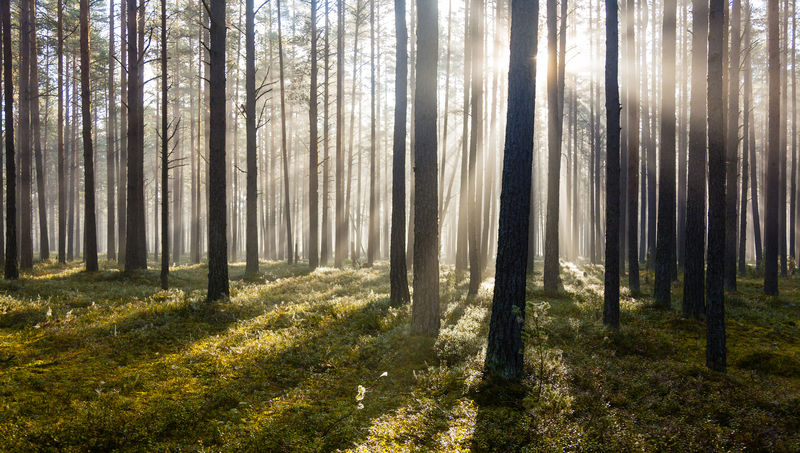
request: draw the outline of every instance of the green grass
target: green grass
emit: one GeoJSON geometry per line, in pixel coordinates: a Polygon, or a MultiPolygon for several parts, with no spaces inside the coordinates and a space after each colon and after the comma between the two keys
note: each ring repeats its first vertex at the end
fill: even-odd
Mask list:
{"type": "MultiPolygon", "coordinates": [[[[466,299],[467,277],[442,267],[442,332],[437,340],[409,336],[410,307],[392,308],[388,301],[388,268],[310,271],[302,265],[263,263],[260,278],[245,281],[243,265],[232,265],[231,301],[205,304],[205,266],[181,266],[171,272],[171,291],[159,291],[157,270],[123,276],[108,262],[98,274],[85,274],[75,265],[43,264],[17,282],[0,281],[0,451],[557,451],[627,451],[800,450],[800,280],[781,279],[782,297],[764,297],[756,274],[740,281],[740,292],[727,296],[728,373],[724,376],[704,369],[704,324],[679,317],[680,284],[674,286],[673,310],[655,310],[648,296],[634,298],[623,288],[621,331],[613,332],[601,327],[602,267],[563,265],[564,290],[555,295],[543,292],[538,277],[530,281],[526,337],[526,378],[515,387],[481,382],[490,303],[491,281],[485,282],[477,299],[466,299]]],[[[643,295],[651,292],[652,274],[642,273],[643,295]]]]}

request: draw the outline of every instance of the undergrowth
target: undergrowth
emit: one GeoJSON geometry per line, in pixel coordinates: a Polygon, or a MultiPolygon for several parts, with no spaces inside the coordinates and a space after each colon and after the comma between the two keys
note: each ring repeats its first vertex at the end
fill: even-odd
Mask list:
{"type": "Polygon", "coordinates": [[[672,310],[652,309],[650,273],[642,273],[643,293],[635,298],[623,287],[621,329],[617,332],[602,328],[602,267],[563,263],[563,291],[545,294],[536,275],[529,282],[526,330],[526,378],[516,386],[483,381],[482,372],[493,281],[485,281],[477,298],[466,298],[467,276],[442,267],[442,331],[436,340],[409,336],[410,307],[393,308],[388,301],[388,266],[341,270],[322,268],[311,272],[303,265],[263,263],[259,277],[244,279],[243,265],[232,265],[231,300],[205,304],[206,266],[179,266],[169,274],[173,290],[159,291],[157,270],[123,275],[109,262],[96,274],[81,273],[79,266],[44,263],[16,282],[0,281],[0,451],[560,451],[635,451],[800,450],[800,284],[796,277],[781,280],[781,297],[765,297],[755,271],[739,282],[739,292],[727,295],[728,374],[711,373],[704,368],[705,325],[679,316],[680,285],[674,285],[672,310]]]}

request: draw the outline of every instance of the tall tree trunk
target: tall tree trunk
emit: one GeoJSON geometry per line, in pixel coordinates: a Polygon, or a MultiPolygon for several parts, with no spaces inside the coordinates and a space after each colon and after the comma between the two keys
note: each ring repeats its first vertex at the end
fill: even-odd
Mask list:
{"type": "Polygon", "coordinates": [[[627,193],[627,217],[628,255],[629,287],[630,291],[635,294],[640,291],[639,275],[638,212],[638,202],[639,182],[638,178],[639,164],[639,100],[638,96],[639,82],[636,64],[635,17],[635,7],[634,0],[628,0],[627,5],[626,36],[628,60],[627,94],[626,99],[628,104],[627,119],[628,130],[626,135],[628,156],[627,165],[628,170],[627,193]]]}
{"type": "Polygon", "coordinates": [[[22,0],[18,3],[20,8],[19,19],[19,83],[20,87],[18,120],[19,130],[18,136],[19,158],[19,206],[18,233],[19,237],[20,269],[32,269],[33,263],[32,230],[31,181],[32,160],[31,131],[31,119],[30,108],[32,96],[31,91],[30,63],[32,32],[30,16],[33,0],[22,0]]]}
{"type": "Polygon", "coordinates": [[[723,65],[722,58],[723,32],[723,0],[711,0],[709,8],[708,91],[708,196],[709,200],[708,223],[709,227],[708,246],[707,280],[706,285],[708,305],[706,311],[707,327],[706,364],[711,370],[724,372],[726,368],[726,358],[724,312],[724,262],[726,228],[725,197],[726,160],[723,112],[725,108],[722,93],[723,85],[722,81],[723,65]]]}
{"type": "Polygon", "coordinates": [[[226,176],[225,172],[226,152],[226,39],[227,26],[225,18],[226,0],[211,0],[209,10],[210,27],[209,32],[210,43],[209,50],[209,89],[210,99],[209,110],[210,116],[208,181],[209,189],[208,233],[209,259],[208,300],[212,301],[229,296],[226,225],[226,176]]]}
{"type": "Polygon", "coordinates": [[[140,54],[141,48],[138,36],[138,26],[137,14],[145,14],[139,10],[136,0],[127,0],[128,7],[127,16],[128,78],[128,144],[127,167],[128,177],[127,198],[127,218],[125,260],[125,271],[147,268],[146,228],[145,219],[144,190],[142,121],[143,117],[143,104],[140,96],[141,84],[141,68],[142,58],[140,54]]]}
{"type": "Polygon", "coordinates": [[[788,67],[787,63],[788,43],[788,0],[783,0],[783,21],[781,45],[780,74],[781,81],[780,124],[779,179],[778,220],[780,275],[788,276],[787,249],[787,218],[786,214],[787,208],[786,190],[787,186],[787,138],[788,110],[787,106],[788,90],[788,67]]]}
{"type": "Polygon", "coordinates": [[[765,247],[764,292],[768,295],[778,295],[778,288],[779,210],[780,209],[779,182],[781,114],[780,110],[781,98],[780,74],[781,68],[779,42],[778,5],[776,1],[769,1],[767,5],[767,41],[768,63],[768,130],[765,190],[766,205],[765,210],[765,247]]]}
{"type": "Polygon", "coordinates": [[[117,256],[116,225],[116,196],[117,148],[117,114],[115,76],[116,53],[115,42],[114,0],[110,0],[108,19],[109,23],[109,51],[108,74],[108,99],[107,103],[108,113],[106,130],[107,144],[106,156],[107,180],[106,196],[107,200],[107,260],[116,260],[117,256]]]}
{"type": "Polygon", "coordinates": [[[792,122],[791,125],[792,147],[792,161],[790,182],[789,231],[789,248],[788,255],[796,261],[796,239],[797,233],[795,227],[796,214],[797,184],[797,114],[796,81],[797,77],[796,70],[796,3],[792,1],[792,31],[791,62],[792,60],[791,81],[792,122]]]}
{"type": "MultiPolygon", "coordinates": [[[[462,271],[467,268],[468,263],[469,233],[469,210],[471,206],[469,195],[469,120],[470,92],[468,86],[471,79],[472,47],[470,43],[471,29],[468,25],[465,27],[464,43],[463,104],[461,156],[459,194],[459,208],[456,229],[456,269],[462,271]]],[[[465,4],[465,24],[470,23],[470,6],[473,2],[468,0],[465,4]]]]}
{"type": "Polygon", "coordinates": [[[471,124],[468,172],[469,184],[468,194],[469,210],[468,224],[469,236],[468,246],[470,274],[468,295],[477,295],[481,279],[480,250],[480,213],[478,204],[479,196],[477,184],[477,159],[478,149],[482,140],[481,134],[482,126],[483,77],[484,73],[483,65],[484,35],[483,27],[484,15],[484,5],[483,0],[471,0],[471,12],[469,25],[471,36],[470,42],[471,60],[471,124]]]}
{"type": "Polygon", "coordinates": [[[120,145],[118,199],[118,263],[126,263],[125,248],[127,244],[127,208],[128,174],[127,170],[128,152],[128,126],[130,109],[127,104],[130,100],[128,93],[128,72],[126,61],[128,55],[127,44],[127,18],[128,0],[120,0],[120,31],[121,35],[120,42],[120,96],[121,100],[120,113],[120,145]]]}
{"type": "Polygon", "coordinates": [[[324,44],[324,61],[323,65],[324,77],[323,102],[323,181],[321,238],[320,251],[320,263],[324,265],[328,264],[330,253],[330,241],[329,196],[329,177],[330,173],[329,164],[329,76],[330,69],[329,64],[330,51],[329,46],[329,31],[330,27],[329,18],[329,0],[323,0],[325,9],[324,44]]]}
{"type": "Polygon", "coordinates": [[[700,319],[705,307],[705,249],[706,227],[705,219],[706,211],[706,146],[707,142],[706,127],[706,99],[707,89],[706,80],[708,33],[708,2],[704,0],[693,0],[692,11],[692,79],[691,93],[687,199],[684,276],[684,292],[682,311],[684,316],[700,319]]]}
{"type": "MultiPolygon", "coordinates": [[[[685,2],[680,5],[682,19],[678,29],[681,30],[681,60],[680,64],[683,69],[680,74],[681,89],[678,104],[680,108],[678,131],[678,151],[677,198],[676,254],[678,266],[682,271],[685,267],[686,220],[687,200],[688,170],[687,116],[687,109],[688,105],[687,94],[688,88],[687,84],[689,67],[687,37],[688,22],[687,13],[687,3],[685,2]]],[[[673,281],[677,281],[677,269],[673,276],[673,281]]]]}
{"type": "MultiPolygon", "coordinates": [[[[378,182],[376,179],[377,158],[376,153],[377,140],[376,133],[376,86],[375,59],[376,55],[375,40],[375,0],[370,1],[370,66],[371,78],[370,82],[371,96],[370,104],[371,108],[369,180],[370,178],[369,199],[368,239],[367,254],[367,265],[372,266],[377,255],[379,240],[379,218],[378,195],[378,182]]],[[[437,219],[438,217],[438,205],[437,207],[437,219]]],[[[438,220],[437,222],[437,232],[438,230],[438,220]]]]}
{"type": "Polygon", "coordinates": [[[32,0],[30,12],[31,18],[30,72],[31,112],[31,125],[33,136],[33,149],[36,174],[39,229],[39,244],[40,260],[49,260],[49,247],[46,194],[46,176],[41,139],[40,114],[40,100],[36,19],[36,1],[32,0]]]}
{"type": "MultiPolygon", "coordinates": [[[[750,90],[752,89],[748,75],[749,68],[751,64],[750,50],[750,10],[749,1],[745,1],[745,29],[743,38],[745,51],[744,64],[745,78],[744,76],[743,99],[743,132],[742,149],[741,196],[739,216],[738,261],[738,271],[740,276],[744,276],[746,271],[746,253],[747,249],[746,245],[747,235],[747,204],[749,176],[751,163],[749,157],[750,124],[751,120],[751,103],[750,90]]],[[[751,162],[754,167],[756,162],[751,162]]]]}
{"type": "Polygon", "coordinates": [[[535,101],[535,58],[537,47],[538,21],[538,1],[511,0],[511,26],[507,121],[499,220],[499,226],[494,293],[485,365],[488,372],[505,379],[516,379],[521,376],[524,366],[524,348],[522,334],[525,316],[526,264],[530,203],[535,101]]]}
{"type": "MultiPolygon", "coordinates": [[[[392,209],[390,259],[390,297],[393,305],[400,305],[406,303],[410,300],[407,277],[405,242],[405,162],[408,71],[407,50],[408,37],[405,18],[405,0],[395,0],[396,51],[395,100],[392,165],[392,209]]],[[[338,188],[339,183],[337,177],[337,202],[339,193],[338,188]]],[[[340,161],[337,151],[337,167],[340,161]]],[[[339,135],[339,127],[337,127],[337,138],[339,135]]],[[[339,248],[337,244],[337,254],[339,248]]],[[[338,55],[337,60],[341,59],[338,55]]]]}
{"type": "Polygon", "coordinates": [[[85,255],[86,271],[93,272],[98,270],[97,243],[95,211],[94,153],[93,146],[91,104],[90,66],[89,31],[89,0],[80,0],[80,42],[81,64],[81,94],[82,116],[84,173],[84,221],[85,255]]]}
{"type": "Polygon", "coordinates": [[[603,325],[619,329],[619,263],[620,183],[619,179],[620,167],[620,107],[618,77],[618,0],[606,0],[606,28],[605,89],[607,124],[606,199],[606,226],[603,325]]]}
{"type": "MultiPolygon", "coordinates": [[[[245,272],[249,275],[257,275],[259,266],[258,259],[258,196],[257,178],[258,172],[257,163],[256,108],[255,63],[255,32],[254,27],[255,13],[253,0],[246,0],[245,38],[246,42],[246,71],[245,80],[246,102],[245,106],[246,128],[247,177],[246,182],[246,267],[245,272]]],[[[311,103],[312,111],[316,111],[316,32],[315,21],[312,19],[312,99],[311,103]]],[[[316,153],[315,116],[312,122],[312,138],[309,144],[312,150],[312,155],[316,153]]],[[[311,169],[311,177],[316,183],[316,164],[311,169]]],[[[316,9],[316,1],[312,0],[312,18],[316,9]]],[[[312,254],[310,260],[316,259],[316,255],[312,254]]],[[[312,238],[317,237],[312,233],[312,238]]]]}
{"type": "Polygon", "coordinates": [[[675,266],[676,224],[676,215],[675,128],[675,88],[676,0],[664,0],[662,59],[662,72],[661,151],[659,162],[658,207],[655,281],[654,288],[655,305],[662,307],[669,307],[671,300],[671,286],[673,270],[675,266]]]}
{"type": "Polygon", "coordinates": [[[281,22],[281,2],[278,0],[277,5],[278,46],[281,107],[282,154],[283,162],[284,198],[284,214],[286,221],[287,251],[288,263],[293,265],[294,259],[291,219],[290,186],[289,179],[289,168],[287,144],[286,119],[286,110],[284,78],[284,65],[281,22]]]}
{"type": "Polygon", "coordinates": [[[337,5],[337,40],[336,57],[337,61],[336,76],[337,80],[336,93],[336,120],[335,179],[335,230],[334,261],[335,267],[342,267],[347,253],[347,225],[345,217],[344,192],[345,177],[344,168],[344,88],[344,7],[344,3],[340,1],[337,5]]]}
{"type": "Polygon", "coordinates": [[[738,178],[739,174],[738,157],[739,133],[739,80],[741,20],[741,0],[733,0],[730,19],[731,29],[728,78],[728,101],[726,155],[726,194],[725,209],[726,235],[724,259],[724,268],[725,290],[736,291],[736,272],[737,232],[738,178]]]}
{"type": "Polygon", "coordinates": [[[437,2],[433,0],[418,0],[417,11],[418,30],[417,35],[416,95],[414,99],[415,107],[414,125],[415,129],[415,161],[414,184],[416,188],[414,231],[414,263],[413,267],[414,291],[411,326],[412,332],[434,337],[438,335],[440,324],[439,293],[439,252],[437,186],[437,85],[436,80],[438,61],[438,19],[437,2]]]}
{"type": "Polygon", "coordinates": [[[13,103],[14,96],[13,83],[13,57],[12,52],[10,0],[0,0],[0,13],[2,17],[3,72],[4,92],[4,113],[5,125],[4,129],[6,152],[6,176],[7,187],[6,194],[7,198],[6,207],[6,228],[4,277],[8,280],[13,280],[19,277],[17,258],[16,195],[16,168],[14,140],[14,126],[13,103]]]}
{"type": "Polygon", "coordinates": [[[561,52],[557,51],[556,8],[556,0],[548,0],[547,4],[548,46],[548,72],[547,76],[548,110],[548,137],[547,212],[545,238],[545,250],[543,280],[545,291],[556,291],[560,283],[559,246],[559,215],[562,129],[563,123],[565,49],[566,0],[562,0],[561,14],[560,47],[561,52]]]}
{"type": "Polygon", "coordinates": [[[58,84],[57,93],[58,97],[57,106],[57,141],[58,139],[57,149],[58,207],[58,235],[59,239],[58,244],[58,260],[61,264],[66,262],[66,206],[64,128],[64,58],[63,17],[63,2],[58,2],[57,11],[57,39],[58,73],[58,84]]]}
{"type": "MultiPolygon", "coordinates": [[[[169,134],[168,111],[168,78],[167,55],[167,34],[166,11],[166,0],[161,0],[161,84],[161,156],[161,250],[161,265],[160,278],[161,288],[165,290],[169,287],[169,210],[169,134]]],[[[175,221],[174,229],[179,229],[180,225],[175,221]]]]}

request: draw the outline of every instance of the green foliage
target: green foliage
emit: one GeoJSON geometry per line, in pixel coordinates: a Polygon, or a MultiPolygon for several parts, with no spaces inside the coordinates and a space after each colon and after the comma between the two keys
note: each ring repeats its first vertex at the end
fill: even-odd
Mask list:
{"type": "MultiPolygon", "coordinates": [[[[85,274],[75,265],[41,264],[17,282],[0,281],[0,450],[21,451],[549,451],[708,451],[731,450],[797,451],[800,447],[800,330],[798,326],[800,284],[796,278],[781,280],[781,297],[762,297],[758,278],[740,279],[740,293],[727,295],[728,375],[709,372],[704,368],[705,324],[681,318],[677,304],[670,310],[655,310],[647,297],[634,298],[623,289],[621,330],[613,332],[602,327],[602,268],[562,263],[564,288],[556,294],[544,294],[539,280],[530,280],[525,329],[527,377],[517,384],[481,381],[491,303],[490,279],[476,298],[466,298],[466,277],[442,268],[442,329],[438,339],[409,336],[410,307],[390,307],[387,265],[358,270],[308,269],[303,265],[263,263],[258,278],[244,280],[244,266],[232,265],[231,300],[205,304],[205,266],[181,266],[171,271],[172,290],[159,291],[157,270],[123,275],[106,262],[101,273],[85,274]]],[[[642,294],[651,294],[646,279],[642,294]]]]}

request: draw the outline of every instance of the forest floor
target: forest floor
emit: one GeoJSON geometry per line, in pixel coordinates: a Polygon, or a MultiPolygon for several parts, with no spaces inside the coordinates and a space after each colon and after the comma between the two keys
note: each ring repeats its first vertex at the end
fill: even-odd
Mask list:
{"type": "MultiPolygon", "coordinates": [[[[466,299],[467,277],[443,266],[441,276],[442,331],[437,341],[409,336],[410,307],[392,308],[388,300],[388,265],[356,270],[320,269],[310,273],[305,265],[262,263],[259,279],[244,281],[244,265],[232,265],[231,300],[205,304],[206,266],[180,266],[169,274],[174,290],[159,291],[157,270],[124,276],[108,263],[95,275],[83,273],[77,265],[42,264],[16,282],[0,281],[0,451],[483,451],[639,451],[800,450],[800,278],[781,279],[781,297],[764,297],[756,275],[739,280],[740,292],[726,297],[728,374],[713,373],[704,368],[705,324],[679,316],[680,285],[673,285],[673,309],[657,310],[648,296],[634,298],[623,288],[621,331],[613,332],[602,327],[602,267],[563,263],[564,290],[555,295],[542,292],[539,273],[529,283],[526,335],[528,377],[518,386],[483,384],[481,374],[491,300],[491,279],[484,283],[478,298],[466,299]]],[[[642,273],[644,294],[651,292],[652,274],[642,273]]]]}

